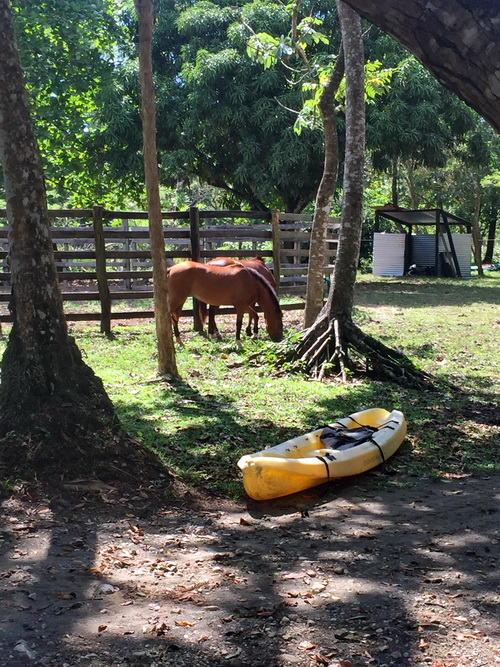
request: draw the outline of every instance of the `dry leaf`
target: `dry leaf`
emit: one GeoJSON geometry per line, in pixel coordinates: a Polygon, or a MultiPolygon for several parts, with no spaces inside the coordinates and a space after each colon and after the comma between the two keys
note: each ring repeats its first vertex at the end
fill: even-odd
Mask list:
{"type": "Polygon", "coordinates": [[[316,645],[308,641],[303,641],[299,644],[299,648],[303,649],[304,650],[310,650],[316,647],[316,645]]]}
{"type": "Polygon", "coordinates": [[[191,627],[196,625],[196,623],[187,621],[175,621],[175,625],[178,626],[184,627],[187,626],[191,627]]]}

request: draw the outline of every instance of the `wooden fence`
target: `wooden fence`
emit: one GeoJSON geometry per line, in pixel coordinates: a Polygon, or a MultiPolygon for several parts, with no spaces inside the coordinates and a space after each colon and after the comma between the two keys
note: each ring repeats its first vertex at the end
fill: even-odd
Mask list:
{"type": "MultiPolygon", "coordinates": [[[[102,329],[104,313],[108,319],[152,318],[154,314],[152,307],[152,271],[147,212],[108,211],[97,205],[93,209],[73,210],[50,210],[51,232],[64,303],[73,304],[64,308],[68,320],[100,321],[102,329]],[[91,302],[93,310],[82,310],[80,302],[91,302]],[[142,309],[131,309],[130,302],[138,300],[142,309]],[[111,301],[120,307],[112,312],[111,301]]],[[[219,256],[242,258],[260,255],[273,267],[280,295],[304,297],[306,285],[312,215],[286,214],[278,212],[205,211],[192,207],[187,211],[163,212],[166,255],[168,262],[190,259],[202,261],[219,256]]],[[[8,229],[5,210],[0,210],[0,322],[13,321],[7,307],[10,296],[10,275],[8,261],[8,229]]],[[[325,248],[325,276],[330,275],[336,252],[338,218],[330,218],[325,248]]],[[[303,301],[285,304],[286,309],[303,308],[303,301]]]]}

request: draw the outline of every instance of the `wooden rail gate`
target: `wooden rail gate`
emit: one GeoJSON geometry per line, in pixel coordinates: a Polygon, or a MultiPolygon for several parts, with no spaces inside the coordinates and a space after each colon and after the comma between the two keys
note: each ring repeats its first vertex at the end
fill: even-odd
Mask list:
{"type": "MultiPolygon", "coordinates": [[[[69,210],[49,210],[56,263],[68,321],[100,321],[103,332],[109,330],[109,319],[154,318],[151,258],[147,212],[109,211],[98,205],[91,209],[69,210]],[[140,308],[132,309],[130,302],[135,302],[140,308]],[[112,311],[112,300],[118,307],[112,311]],[[82,308],[82,302],[88,302],[89,306],[82,308]]],[[[278,212],[210,211],[192,207],[187,211],[163,211],[166,262],[185,260],[204,261],[219,256],[246,258],[260,255],[273,269],[280,295],[304,297],[306,285],[312,215],[286,214],[278,212]]],[[[10,285],[8,227],[5,210],[0,210],[0,323],[13,321],[7,307],[10,297],[10,285]]],[[[336,252],[339,218],[330,218],[325,246],[325,278],[331,273],[336,252]]],[[[289,310],[303,308],[303,300],[296,299],[294,303],[287,303],[282,307],[289,310]]]]}

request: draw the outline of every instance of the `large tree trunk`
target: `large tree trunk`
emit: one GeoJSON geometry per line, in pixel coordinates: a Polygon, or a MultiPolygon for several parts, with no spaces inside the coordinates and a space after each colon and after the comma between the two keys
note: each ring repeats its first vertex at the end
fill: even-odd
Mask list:
{"type": "Polygon", "coordinates": [[[79,449],[82,439],[89,435],[96,441],[99,433],[114,428],[114,410],[101,381],[83,361],[74,340],[68,335],[54,259],[47,211],[42,168],[34,134],[13,27],[11,9],[7,0],[0,0],[0,155],[4,171],[7,215],[11,227],[9,235],[12,294],[10,306],[14,320],[1,366],[0,403],[0,437],[10,434],[2,443],[3,454],[13,433],[24,434],[23,447],[37,438],[36,448],[29,452],[17,450],[17,459],[30,455],[32,465],[56,459],[75,463],[89,459],[89,453],[79,449]]]}
{"type": "Polygon", "coordinates": [[[336,122],[335,97],[344,73],[344,58],[341,50],[334,68],[322,93],[319,104],[323,128],[324,142],[324,165],[322,178],[317,192],[311,233],[304,322],[306,328],[311,326],[323,307],[323,280],[325,256],[325,241],[327,229],[327,224],[336,185],[338,172],[338,142],[336,122]]]}
{"type": "Polygon", "coordinates": [[[165,249],[159,187],[156,135],[156,109],[152,67],[151,49],[154,18],[152,0],[134,0],[139,21],[139,55],[142,111],[144,164],[149,216],[149,230],[152,256],[155,320],[157,339],[158,361],[159,376],[170,375],[178,376],[172,330],[168,294],[165,249]]]}
{"type": "Polygon", "coordinates": [[[500,41],[499,37],[500,3],[496,0],[442,0],[435,2],[423,0],[344,0],[360,15],[390,34],[404,46],[443,84],[482,115],[496,130],[500,132],[500,41]]]}

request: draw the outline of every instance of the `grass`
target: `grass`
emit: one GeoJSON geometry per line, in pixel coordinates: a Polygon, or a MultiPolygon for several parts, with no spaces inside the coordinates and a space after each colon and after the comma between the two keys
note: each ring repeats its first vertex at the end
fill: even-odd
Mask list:
{"type": "MultiPolygon", "coordinates": [[[[355,379],[345,386],[335,380],[320,383],[298,376],[277,373],[271,366],[251,364],[251,355],[264,349],[274,350],[264,335],[259,341],[245,340],[242,351],[231,342],[235,324],[231,315],[218,320],[225,339],[220,343],[191,334],[188,320],[180,323],[186,345],[176,353],[182,379],[167,383],[155,381],[156,357],[153,321],[132,325],[114,324],[115,339],[109,340],[98,333],[97,325],[70,324],[86,361],[103,380],[125,430],[154,450],[185,484],[236,499],[243,493],[236,464],[240,456],[282,441],[348,413],[371,406],[402,409],[408,422],[408,438],[389,463],[395,473],[390,482],[404,485],[421,478],[473,473],[485,475],[498,471],[500,373],[497,361],[500,357],[500,276],[466,281],[419,278],[390,279],[360,276],[356,293],[356,319],[364,329],[409,355],[421,368],[455,384],[459,389],[420,392],[367,378],[355,379]]],[[[300,324],[300,313],[286,314],[287,333],[292,333],[300,324]]],[[[4,350],[5,340],[0,341],[0,352],[4,350]]]]}

